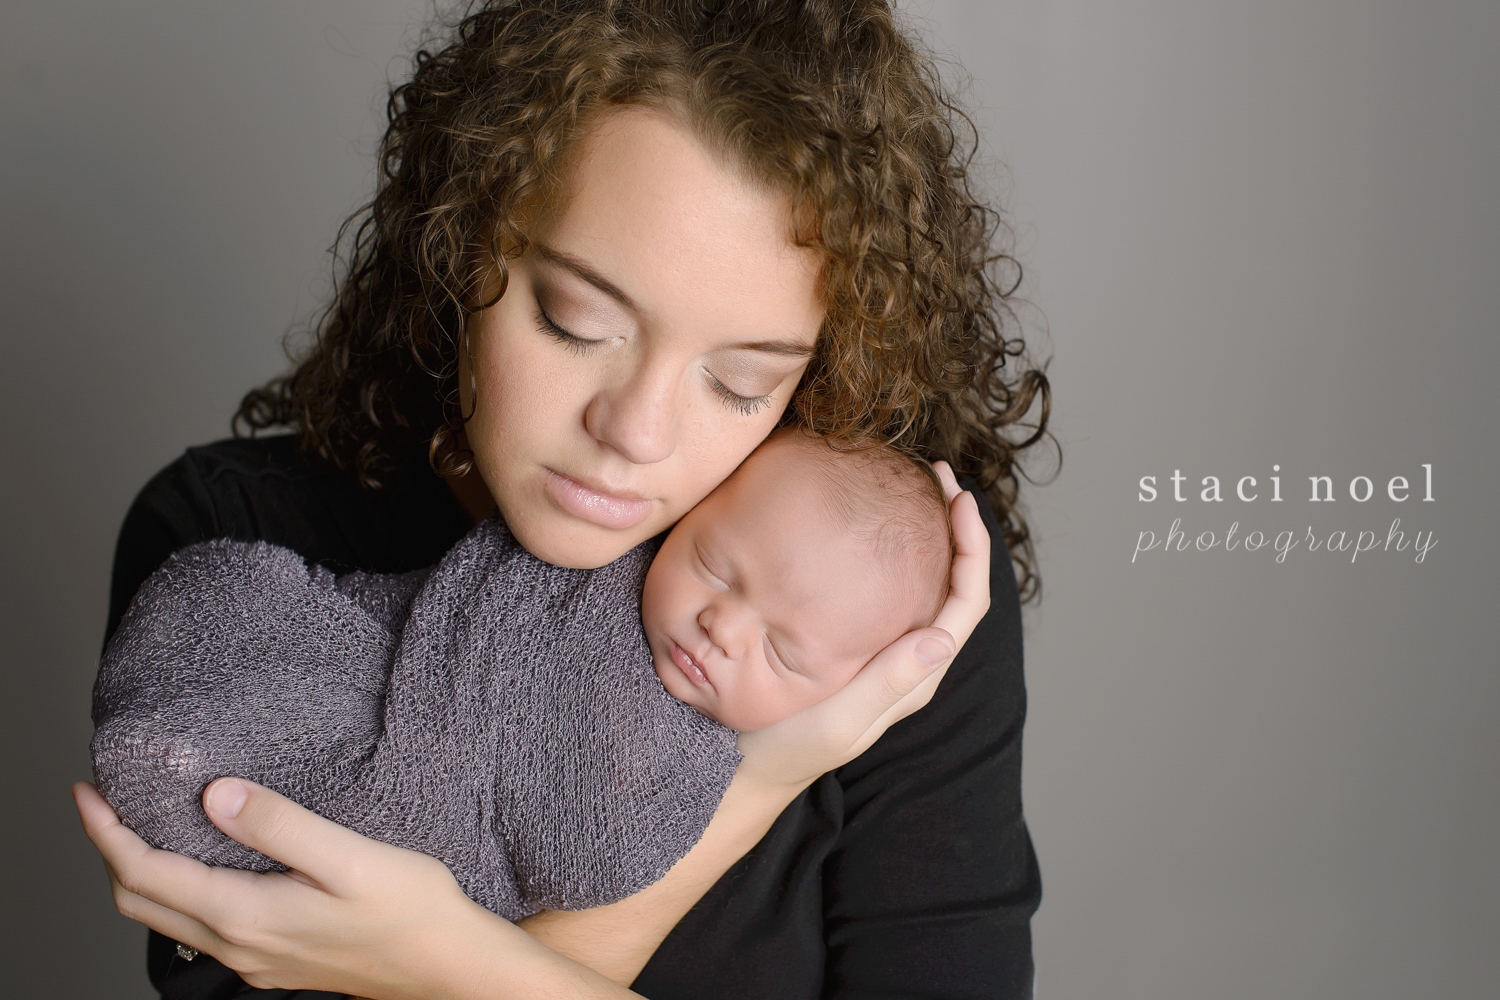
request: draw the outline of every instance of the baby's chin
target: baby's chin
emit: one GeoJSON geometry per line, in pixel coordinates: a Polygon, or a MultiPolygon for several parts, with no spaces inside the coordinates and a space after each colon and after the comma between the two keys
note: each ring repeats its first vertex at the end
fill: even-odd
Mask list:
{"type": "Polygon", "coordinates": [[[774,714],[750,711],[736,711],[732,708],[726,709],[722,707],[713,712],[698,706],[693,706],[706,716],[731,729],[741,732],[751,732],[770,727],[787,717],[787,713],[774,714]]]}
{"type": "Polygon", "coordinates": [[[669,695],[697,711],[704,716],[722,724],[728,725],[703,703],[703,696],[697,687],[683,675],[670,656],[653,648],[653,663],[656,675],[669,695]]]}

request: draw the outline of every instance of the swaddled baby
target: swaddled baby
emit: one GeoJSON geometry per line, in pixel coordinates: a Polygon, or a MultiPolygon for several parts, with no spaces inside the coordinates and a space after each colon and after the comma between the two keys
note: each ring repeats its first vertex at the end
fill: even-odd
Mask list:
{"type": "Polygon", "coordinates": [[[930,623],[946,597],[952,551],[945,502],[930,469],[886,448],[840,452],[798,431],[770,438],[723,484],[680,521],[659,548],[648,542],[598,570],[565,569],[542,563],[523,549],[496,518],[480,523],[431,570],[401,575],[332,574],[277,546],[216,540],[175,553],[141,588],[106,651],[94,695],[96,782],[123,821],[148,842],[216,865],[264,871],[283,867],[214,829],[198,805],[205,784],[225,774],[253,779],[356,831],[443,860],[469,897],[512,921],[544,908],[581,909],[619,900],[656,881],[699,840],[739,762],[734,731],[766,727],[838,691],[878,651],[907,631],[930,623]]]}

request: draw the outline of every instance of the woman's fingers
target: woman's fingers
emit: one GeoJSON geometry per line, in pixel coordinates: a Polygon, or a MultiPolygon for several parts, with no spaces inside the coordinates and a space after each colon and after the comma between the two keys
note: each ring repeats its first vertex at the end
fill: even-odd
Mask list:
{"type": "Polygon", "coordinates": [[[243,874],[214,869],[180,855],[152,848],[121,823],[111,807],[91,785],[78,783],[73,786],[74,797],[87,835],[101,853],[112,882],[117,888],[117,903],[122,892],[159,905],[167,899],[191,920],[213,922],[221,907],[224,880],[243,874]]]}
{"type": "Polygon", "coordinates": [[[93,785],[85,782],[75,782],[70,788],[86,833],[97,846],[99,842],[95,834],[112,825],[120,825],[117,815],[93,785]]]}
{"type": "Polygon", "coordinates": [[[178,942],[223,960],[229,957],[229,948],[221,938],[201,922],[139,895],[117,887],[115,898],[117,909],[123,916],[140,923],[178,942]]]}
{"type": "Polygon", "coordinates": [[[183,888],[182,883],[205,878],[213,870],[188,858],[152,848],[119,821],[113,810],[92,785],[80,782],[73,786],[74,799],[87,835],[102,855],[113,882],[132,894],[149,897],[148,885],[171,892],[183,888]]]}
{"type": "Polygon", "coordinates": [[[931,700],[947,671],[949,665],[945,663],[925,677],[904,696],[888,708],[871,728],[878,736],[896,722],[926,706],[931,700]]]}
{"type": "MultiPolygon", "coordinates": [[[[154,849],[121,824],[111,808],[92,786],[81,783],[74,786],[75,799],[88,836],[103,856],[113,882],[126,893],[190,920],[190,925],[173,924],[173,931],[152,921],[169,920],[151,907],[139,906],[140,913],[153,915],[151,920],[132,912],[125,914],[169,935],[186,927],[202,927],[206,933],[237,942],[255,922],[255,909],[286,884],[282,877],[211,867],[169,851],[154,849]]],[[[284,834],[261,837],[267,848],[284,846],[291,838],[284,834]]],[[[223,959],[222,946],[201,947],[201,931],[190,943],[223,959]]],[[[243,824],[259,833],[265,824],[247,821],[243,824]]],[[[133,899],[117,895],[116,899],[134,907],[133,899]]],[[[245,782],[266,795],[281,799],[273,793],[245,782]]],[[[270,856],[276,856],[258,844],[249,844],[270,856]]],[[[365,840],[348,831],[342,831],[357,840],[365,840]]],[[[248,795],[245,808],[255,799],[248,795]]]]}
{"type": "Polygon", "coordinates": [[[229,837],[285,865],[323,889],[340,896],[347,893],[365,867],[358,862],[375,842],[313,813],[272,790],[241,778],[221,778],[207,785],[203,797],[203,807],[210,820],[229,837]]]}
{"type": "Polygon", "coordinates": [[[950,465],[945,461],[940,460],[933,463],[933,468],[942,486],[945,498],[950,504],[961,491],[950,465]]]}
{"type": "Polygon", "coordinates": [[[746,760],[741,769],[771,784],[800,786],[858,756],[879,738],[891,721],[909,713],[909,708],[892,717],[893,707],[907,703],[906,699],[936,671],[941,671],[952,657],[956,648],[951,636],[942,629],[926,628],[904,635],[871,660],[842,690],[796,715],[764,730],[740,733],[739,747],[746,760]]]}
{"type": "MultiPolygon", "coordinates": [[[[342,903],[337,893],[298,873],[260,874],[210,867],[171,852],[154,849],[120,823],[115,813],[92,786],[79,782],[73,791],[87,835],[103,855],[120,913],[216,958],[256,985],[279,984],[309,975],[306,965],[298,965],[298,949],[326,930],[326,921],[342,903]]],[[[270,856],[306,865],[324,873],[324,881],[342,885],[373,885],[390,897],[388,912],[409,912],[433,901],[455,883],[439,861],[372,842],[310,813],[273,792],[241,779],[221,779],[205,791],[205,806],[223,831],[270,856]],[[368,866],[366,844],[391,855],[368,866]],[[309,855],[318,843],[329,853],[323,861],[309,855]],[[400,891],[385,884],[388,880],[405,883],[400,891]],[[330,877],[326,869],[342,866],[338,877],[330,877]]],[[[369,935],[362,927],[353,937],[362,941],[369,935]]],[[[328,971],[315,966],[311,976],[328,971]]]]}
{"type": "MultiPolygon", "coordinates": [[[[961,648],[989,608],[990,538],[979,512],[977,502],[972,493],[960,490],[951,469],[946,462],[936,462],[934,467],[950,503],[950,518],[953,528],[955,547],[949,597],[932,625],[948,632],[961,648]]],[[[872,729],[880,733],[897,721],[925,706],[931,699],[946,672],[946,663],[913,687],[908,694],[887,709],[872,729]]]]}
{"type": "Polygon", "coordinates": [[[964,492],[951,502],[950,515],[954,533],[955,549],[951,579],[950,595],[933,624],[945,629],[962,645],[989,608],[990,539],[979,513],[977,502],[971,493],[964,492]]]}
{"type": "Polygon", "coordinates": [[[103,856],[115,903],[120,913],[174,939],[211,954],[221,954],[224,941],[201,922],[133,891],[120,877],[116,865],[117,861],[133,876],[150,855],[167,853],[153,850],[120,823],[112,809],[92,785],[78,781],[71,789],[86,832],[103,856]]]}
{"type": "MultiPolygon", "coordinates": [[[[846,688],[850,702],[859,707],[848,717],[874,720],[852,740],[850,760],[862,753],[892,724],[927,703],[956,651],[958,645],[945,629],[933,627],[909,633],[887,648],[861,670],[846,688]]],[[[847,702],[844,711],[850,711],[847,702]]]]}
{"type": "Polygon", "coordinates": [[[849,683],[843,693],[846,699],[841,711],[850,712],[852,717],[867,720],[877,720],[905,698],[937,669],[946,666],[957,649],[952,636],[941,628],[926,628],[909,633],[886,648],[866,665],[849,683]]]}
{"type": "Polygon", "coordinates": [[[939,460],[932,464],[949,503],[955,546],[955,553],[949,598],[934,624],[946,629],[957,638],[960,646],[989,607],[989,576],[991,541],[978,510],[977,502],[972,493],[961,490],[949,463],[939,460]]]}

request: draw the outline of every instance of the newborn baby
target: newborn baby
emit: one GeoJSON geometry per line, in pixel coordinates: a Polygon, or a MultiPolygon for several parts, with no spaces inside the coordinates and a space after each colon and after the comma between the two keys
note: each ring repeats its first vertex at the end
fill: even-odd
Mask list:
{"type": "Polygon", "coordinates": [[[837,450],[792,430],[773,436],[673,529],[657,552],[649,542],[599,570],[563,569],[535,560],[495,518],[479,524],[432,570],[400,575],[332,574],[277,546],[216,540],[179,551],[142,586],[106,652],[94,693],[96,783],[123,820],[149,843],[217,865],[264,871],[283,867],[226,837],[209,823],[198,803],[206,783],[225,774],[249,777],[364,835],[442,859],[471,898],[512,921],[543,909],[580,909],[617,901],[656,881],[699,840],[739,762],[734,731],[766,727],[838,691],[880,648],[934,619],[947,593],[951,555],[946,503],[929,468],[888,449],[837,450]]]}

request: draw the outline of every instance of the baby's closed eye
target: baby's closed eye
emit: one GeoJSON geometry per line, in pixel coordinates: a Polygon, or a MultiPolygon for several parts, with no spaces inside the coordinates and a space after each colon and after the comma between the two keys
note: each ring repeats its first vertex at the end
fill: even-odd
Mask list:
{"type": "Polygon", "coordinates": [[[765,654],[767,661],[773,668],[783,672],[806,678],[810,676],[800,666],[795,654],[792,652],[791,645],[784,640],[779,642],[773,638],[770,632],[763,632],[762,637],[765,654]]]}

